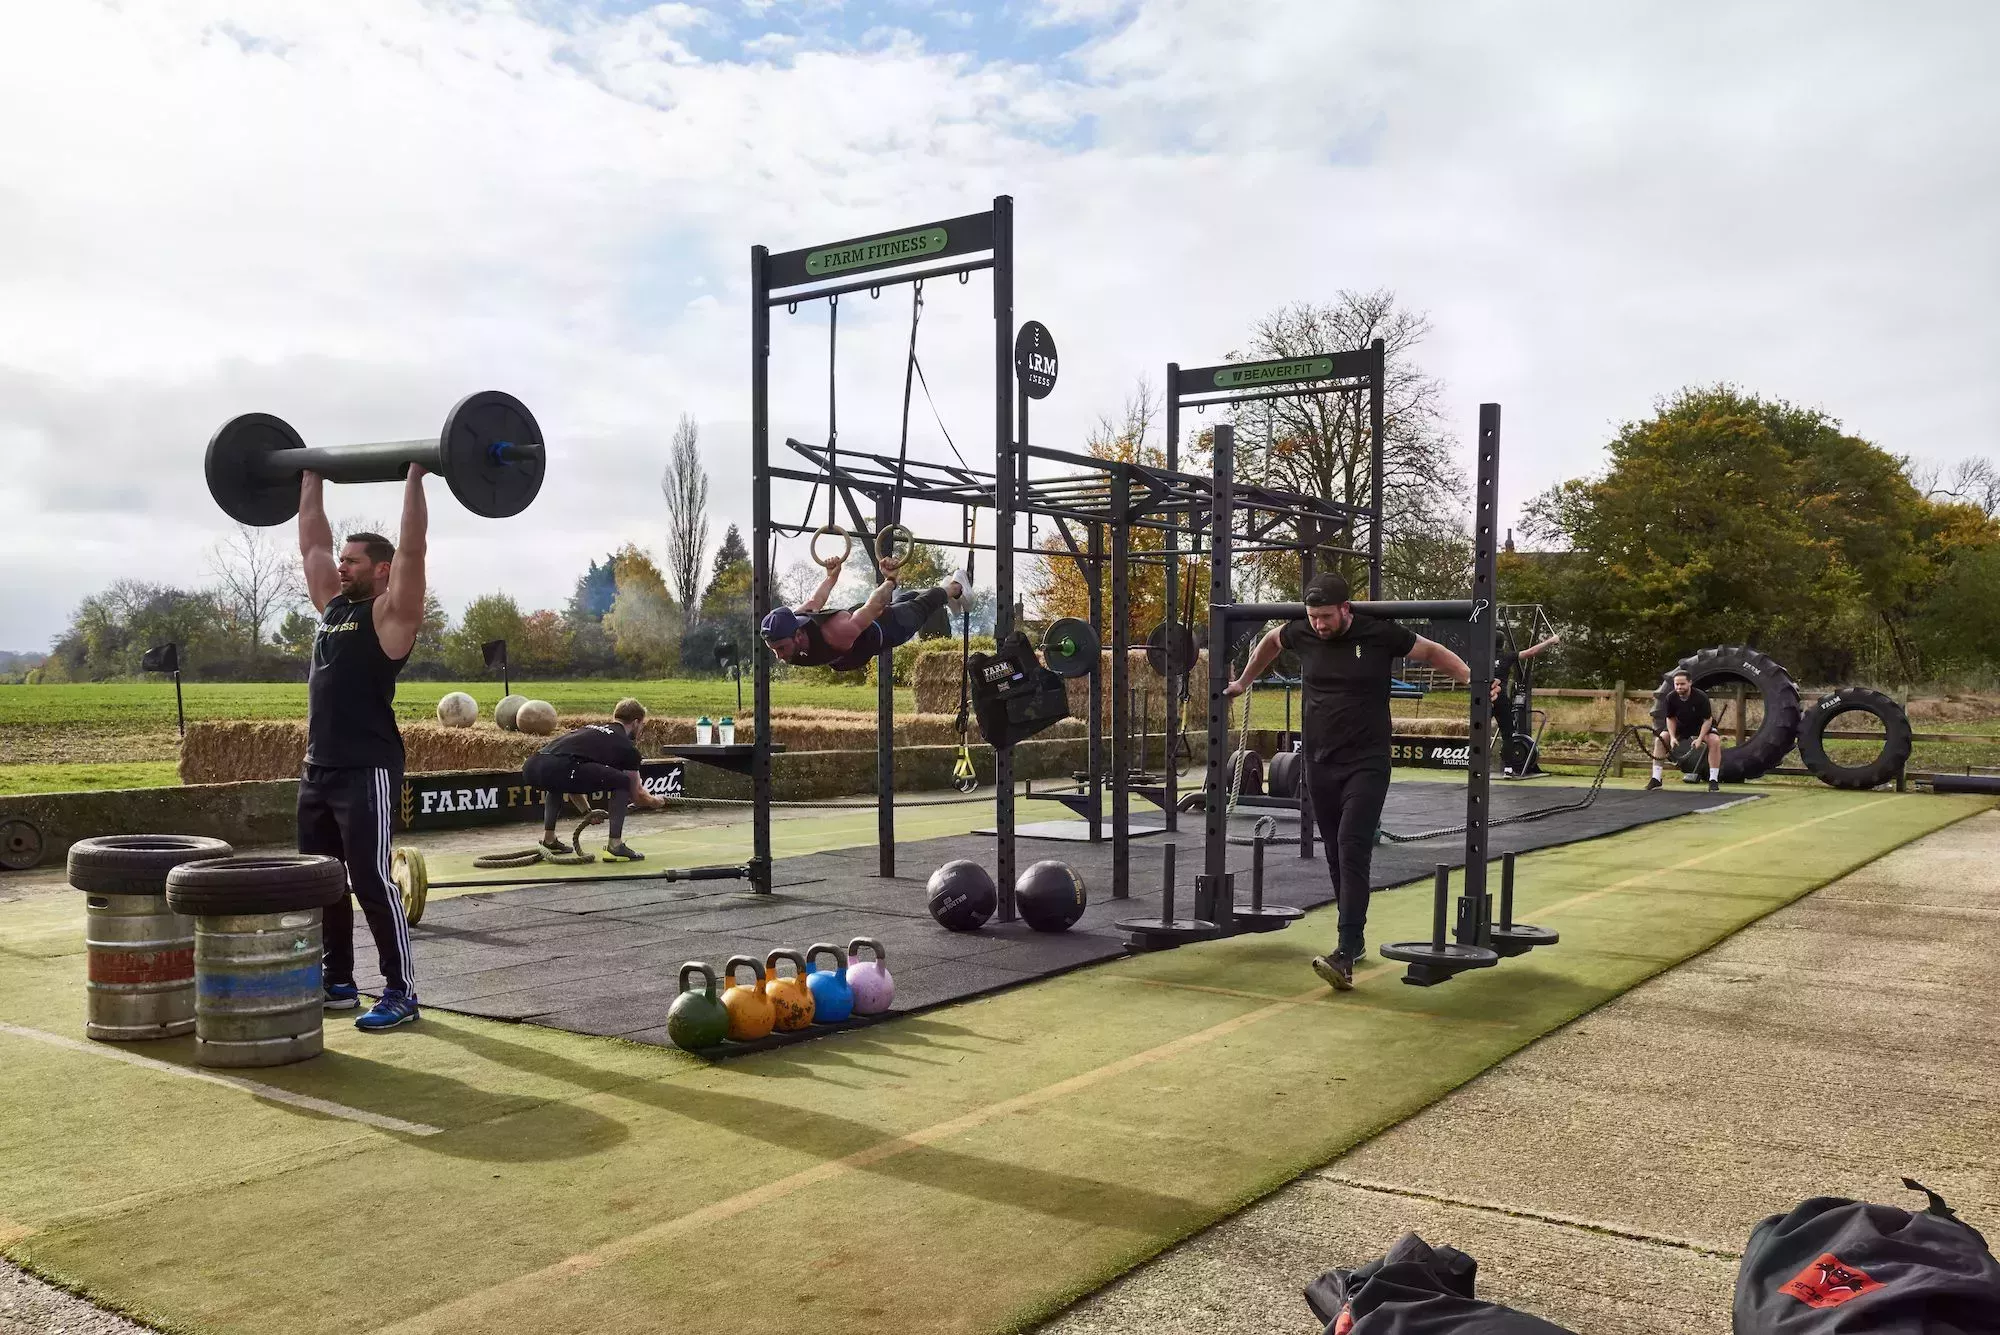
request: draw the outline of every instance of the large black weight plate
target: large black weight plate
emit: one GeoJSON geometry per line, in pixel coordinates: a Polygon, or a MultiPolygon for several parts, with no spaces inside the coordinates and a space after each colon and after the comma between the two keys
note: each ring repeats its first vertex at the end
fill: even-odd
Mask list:
{"type": "Polygon", "coordinates": [[[517,399],[501,391],[482,391],[464,398],[450,413],[442,435],[441,458],[449,488],[465,509],[487,518],[506,518],[520,513],[537,497],[544,475],[543,436],[531,412],[517,399]],[[503,444],[538,446],[532,458],[507,460],[495,452],[503,444]]]}
{"type": "Polygon", "coordinates": [[[1427,941],[1392,943],[1382,947],[1380,953],[1384,958],[1404,963],[1407,969],[1402,981],[1414,986],[1431,986],[1447,981],[1458,973],[1472,969],[1494,967],[1501,957],[1494,950],[1448,942],[1441,948],[1427,941]]]}
{"type": "Polygon", "coordinates": [[[257,464],[263,457],[285,449],[304,449],[304,442],[297,432],[279,417],[262,413],[249,413],[232,419],[220,428],[208,444],[204,464],[205,478],[213,499],[232,519],[250,526],[267,527],[285,523],[297,515],[300,485],[296,476],[269,481],[259,480],[257,464]]]}
{"type": "Polygon", "coordinates": [[[1296,798],[1299,794],[1299,782],[1301,773],[1302,757],[1299,752],[1287,751],[1274,755],[1268,764],[1266,786],[1269,796],[1296,798]]]}
{"type": "Polygon", "coordinates": [[[1270,932],[1285,929],[1304,916],[1304,910],[1289,906],[1268,904],[1255,908],[1246,901],[1233,905],[1232,914],[1236,929],[1245,932],[1270,932]]]}
{"type": "Polygon", "coordinates": [[[43,841],[38,828],[26,820],[10,819],[0,823],[0,868],[11,870],[26,870],[38,865],[43,851],[43,841]]]}
{"type": "Polygon", "coordinates": [[[1149,666],[1155,674],[1164,677],[1170,669],[1177,674],[1184,673],[1193,666],[1197,654],[1193,633],[1187,626],[1176,623],[1161,623],[1153,628],[1146,639],[1146,653],[1149,666]]]}
{"type": "Polygon", "coordinates": [[[1096,633],[1086,620],[1065,616],[1052,623],[1043,637],[1041,646],[1044,661],[1049,670],[1064,678],[1077,678],[1086,676],[1099,665],[1100,657],[1100,643],[1096,633]]]}

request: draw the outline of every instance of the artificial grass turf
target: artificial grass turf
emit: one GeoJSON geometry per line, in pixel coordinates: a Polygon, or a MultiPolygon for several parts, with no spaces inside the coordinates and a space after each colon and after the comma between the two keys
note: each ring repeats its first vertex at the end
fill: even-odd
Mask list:
{"type": "MultiPolygon", "coordinates": [[[[1429,990],[1401,987],[1391,966],[1374,963],[1353,995],[1328,995],[1301,966],[1332,932],[1326,912],[1291,933],[1237,938],[1100,966],[944,1010],[714,1067],[671,1052],[430,1012],[418,1028],[371,1040],[336,1022],[327,1059],[252,1075],[270,1084],[444,1128],[430,1137],[389,1134],[0,1034],[0,1218],[14,1258],[163,1325],[196,1330],[710,1330],[720,1323],[804,1316],[821,1330],[994,1330],[1024,1324],[1438,1097],[1537,1036],[1888,849],[1985,807],[1984,800],[1801,791],[1522,858],[1520,916],[1563,931],[1563,944],[1429,990]]],[[[82,1027],[81,958],[0,954],[0,1020],[71,1035],[82,1027]]],[[[1370,933],[1377,942],[1428,930],[1428,885],[1378,893],[1370,933]]],[[[7,949],[15,909],[0,905],[0,951],[7,949]]],[[[184,1039],[147,1051],[185,1061],[184,1039]]]]}

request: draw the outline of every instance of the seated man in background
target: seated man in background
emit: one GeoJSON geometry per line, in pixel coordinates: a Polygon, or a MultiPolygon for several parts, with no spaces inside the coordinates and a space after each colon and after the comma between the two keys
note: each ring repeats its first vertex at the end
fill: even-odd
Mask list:
{"type": "Polygon", "coordinates": [[[885,557],[879,562],[884,578],[862,605],[848,610],[823,611],[840,578],[845,557],[833,557],[825,561],[825,575],[814,593],[797,607],[776,607],[764,617],[759,632],[776,657],[798,666],[821,666],[845,672],[862,668],[881,653],[909,641],[942,607],[962,616],[970,577],[962,570],[954,572],[942,586],[916,591],[898,591],[897,582],[901,561],[885,557]]]}
{"type": "Polygon", "coordinates": [[[657,810],[666,803],[645,790],[640,776],[641,756],[635,740],[647,713],[643,705],[630,697],[617,703],[613,723],[584,725],[550,741],[523,766],[523,780],[544,790],[544,836],[539,846],[550,853],[567,854],[574,851],[555,834],[564,795],[607,792],[608,842],[601,859],[610,862],[643,860],[644,855],[628,847],[621,838],[628,805],[657,810]]]}
{"type": "Polygon", "coordinates": [[[1668,694],[1652,750],[1652,775],[1646,787],[1648,791],[1659,789],[1663,781],[1663,760],[1675,754],[1684,738],[1704,748],[1708,759],[1708,792],[1719,791],[1720,763],[1723,739],[1715,729],[1710,699],[1705,693],[1693,687],[1689,673],[1677,670],[1673,677],[1673,690],[1668,694]]]}

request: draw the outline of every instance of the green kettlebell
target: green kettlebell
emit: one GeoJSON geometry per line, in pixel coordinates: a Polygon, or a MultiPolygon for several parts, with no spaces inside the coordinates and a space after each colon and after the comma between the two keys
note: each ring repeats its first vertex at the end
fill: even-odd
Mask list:
{"type": "Polygon", "coordinates": [[[729,1014],[716,993],[716,977],[711,967],[701,961],[689,961],[682,966],[679,973],[680,992],[670,1008],[666,1022],[669,1036],[675,1046],[688,1051],[696,1051],[720,1045],[728,1034],[729,1014]],[[698,990],[690,990],[690,975],[700,975],[705,986],[698,990]]]}

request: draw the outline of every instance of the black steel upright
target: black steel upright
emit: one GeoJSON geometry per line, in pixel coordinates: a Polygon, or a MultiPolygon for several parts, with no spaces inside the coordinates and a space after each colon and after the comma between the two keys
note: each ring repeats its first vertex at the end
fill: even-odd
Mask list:
{"type": "Polygon", "coordinates": [[[1130,896],[1130,803],[1129,784],[1131,765],[1130,730],[1129,605],[1129,481],[1124,469],[1112,469],[1109,479],[1109,523],[1111,550],[1111,664],[1112,724],[1111,755],[1112,787],[1111,812],[1112,838],[1112,897],[1119,900],[1130,896]]]}
{"type": "Polygon", "coordinates": [[[1490,683],[1494,666],[1497,570],[1497,492],[1500,440],[1501,406],[1495,402],[1480,405],[1473,521],[1473,614],[1469,628],[1470,728],[1466,790],[1465,864],[1459,918],[1453,938],[1461,945],[1488,946],[1490,919],[1486,887],[1491,756],[1490,737],[1491,712],[1490,683]]]}
{"type": "MultiPolygon", "coordinates": [[[[896,843],[893,786],[895,764],[893,731],[895,710],[893,649],[885,646],[877,658],[877,683],[878,875],[886,878],[896,876],[896,843]]],[[[892,493],[876,496],[876,533],[899,521],[892,493]]],[[[876,576],[880,578],[879,562],[876,576]]]]}
{"type": "MultiPolygon", "coordinates": [[[[751,247],[751,397],[753,521],[752,559],[753,569],[752,606],[757,617],[772,606],[772,544],[770,494],[768,386],[770,346],[769,250],[761,245],[751,247]]],[[[751,776],[753,793],[753,850],[750,864],[752,892],[770,893],[773,851],[770,822],[772,791],[771,754],[771,653],[759,643],[747,647],[753,663],[753,698],[751,776]]]]}
{"type": "Polygon", "coordinates": [[[1204,792],[1205,829],[1203,875],[1197,886],[1196,918],[1217,923],[1227,934],[1234,934],[1233,893],[1229,885],[1227,862],[1229,820],[1226,779],[1230,701],[1224,692],[1229,682],[1230,606],[1233,601],[1231,573],[1233,554],[1233,487],[1234,455],[1233,428],[1220,424],[1213,430],[1213,499],[1210,520],[1209,656],[1207,678],[1207,741],[1204,792]]]}
{"type": "MultiPolygon", "coordinates": [[[[1012,198],[1002,195],[993,201],[993,300],[995,375],[994,399],[995,409],[995,639],[1000,642],[1013,630],[1015,595],[1014,566],[1016,497],[1014,479],[1025,458],[1017,463],[1012,412],[1014,318],[1012,222],[1012,198]]],[[[1015,920],[1015,800],[1012,744],[996,747],[995,780],[997,846],[995,876],[1000,921],[1015,920]]]]}
{"type": "Polygon", "coordinates": [[[1385,343],[1379,337],[1370,344],[1368,379],[1371,452],[1370,469],[1369,598],[1382,598],[1382,554],[1385,489],[1384,441],[1385,343]]]}

